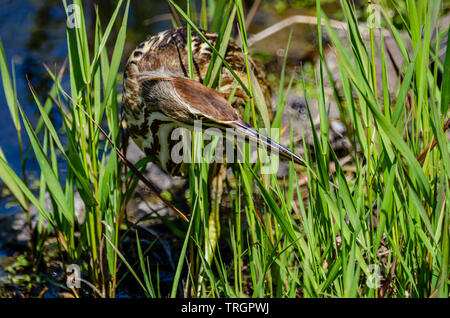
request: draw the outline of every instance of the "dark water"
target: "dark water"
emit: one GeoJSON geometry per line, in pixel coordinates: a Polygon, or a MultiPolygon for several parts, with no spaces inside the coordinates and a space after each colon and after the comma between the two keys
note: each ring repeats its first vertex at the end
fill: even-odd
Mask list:
{"type": "MultiPolygon", "coordinates": [[[[37,0],[0,0],[0,36],[11,73],[14,68],[18,98],[20,104],[24,109],[32,124],[36,124],[39,117],[39,112],[30,92],[27,82],[28,78],[43,102],[50,88],[51,82],[43,64],[47,65],[53,70],[58,69],[62,66],[67,55],[66,32],[66,16],[62,2],[58,0],[41,1],[37,0]]],[[[131,1],[128,21],[127,43],[124,54],[124,60],[137,43],[145,39],[147,35],[158,32],[171,26],[171,21],[162,15],[168,12],[167,2],[162,0],[153,1],[131,1]]],[[[21,177],[21,169],[17,134],[11,118],[4,94],[3,85],[0,80],[0,145],[10,165],[21,177]]],[[[104,0],[100,1],[85,1],[84,12],[88,30],[92,30],[95,17],[94,5],[98,4],[102,25],[106,26],[117,2],[113,0],[104,0]]],[[[2,198],[3,186],[0,182],[0,214],[11,213],[20,208],[8,205],[9,198],[2,198]]],[[[30,179],[38,178],[39,169],[36,162],[29,155],[26,161],[26,169],[30,179]]],[[[68,74],[63,79],[63,86],[69,87],[68,74]]],[[[27,147],[26,133],[22,131],[24,147],[27,147]]],[[[114,43],[119,21],[111,36],[114,43]]],[[[58,127],[59,118],[54,113],[52,119],[56,121],[55,126],[58,127]]],[[[93,35],[89,33],[91,40],[93,35]]]]}

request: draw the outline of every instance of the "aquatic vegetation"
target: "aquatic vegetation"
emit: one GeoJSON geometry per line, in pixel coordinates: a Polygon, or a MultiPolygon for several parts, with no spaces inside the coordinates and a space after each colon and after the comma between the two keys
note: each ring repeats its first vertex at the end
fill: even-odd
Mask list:
{"type": "MultiPolygon", "coordinates": [[[[0,47],[0,68],[5,96],[21,150],[28,144],[40,167],[39,189],[31,192],[25,172],[14,172],[0,148],[0,177],[26,214],[31,233],[31,255],[37,265],[49,239],[54,239],[65,270],[72,264],[80,267],[82,290],[69,283],[62,287],[75,296],[115,297],[124,279],[132,278],[140,290],[137,294],[153,297],[180,296],[213,297],[448,297],[449,203],[450,159],[448,141],[450,86],[450,49],[439,46],[449,35],[449,29],[437,29],[443,6],[442,1],[406,0],[408,16],[401,18],[406,38],[391,21],[383,5],[374,7],[376,19],[363,27],[347,1],[340,2],[347,26],[343,38],[316,1],[319,63],[314,84],[320,122],[317,130],[312,129],[312,142],[302,141],[307,169],[290,164],[286,176],[281,179],[274,173],[261,176],[262,161],[235,164],[226,182],[225,200],[228,204],[220,220],[209,222],[208,160],[189,165],[188,210],[175,206],[190,218],[188,224],[175,215],[152,215],[147,218],[161,222],[173,238],[171,252],[158,259],[149,253],[162,238],[149,242],[140,239],[145,235],[139,220],[133,224],[127,220],[127,205],[140,179],[121,159],[115,147],[126,154],[127,136],[120,116],[122,74],[121,65],[126,38],[129,1],[119,1],[107,24],[102,24],[97,13],[94,30],[86,30],[82,1],[73,1],[81,13],[75,20],[77,27],[67,27],[68,62],[59,69],[46,68],[54,86],[47,95],[29,88],[41,116],[38,124],[33,128],[22,108],[1,42],[0,47]],[[330,127],[327,108],[330,101],[337,102],[351,147],[344,160],[336,154],[329,141],[330,127]],[[395,79],[387,76],[389,49],[385,44],[388,37],[394,40],[404,60],[395,79]],[[322,40],[324,33],[329,38],[331,50],[338,62],[338,78],[332,76],[322,40]],[[211,260],[206,257],[211,226],[221,226],[221,234],[211,260]],[[159,268],[174,257],[174,268],[167,279],[159,268]],[[60,114],[63,123],[57,128],[49,115],[52,109],[60,114]],[[63,73],[70,75],[70,91],[60,85],[63,73]],[[32,223],[31,206],[39,211],[37,224],[32,223]],[[93,46],[88,43],[88,32],[94,32],[93,46]],[[82,208],[76,207],[74,198],[80,195],[82,208]],[[29,140],[22,140],[21,131],[25,131],[29,140]],[[116,38],[112,37],[114,25],[118,27],[116,38]],[[444,49],[444,60],[437,58],[444,49]],[[398,89],[391,92],[395,80],[398,89]],[[325,91],[332,87],[330,97],[325,91]]],[[[214,79],[223,67],[223,44],[231,39],[233,26],[237,26],[236,37],[246,55],[249,50],[243,1],[203,1],[199,7],[184,7],[170,0],[174,25],[185,24],[196,33],[201,27],[219,34],[208,78],[214,79]]],[[[292,120],[289,127],[282,127],[282,115],[290,89],[301,82],[311,127],[315,127],[305,80],[288,79],[285,67],[290,44],[295,38],[289,37],[279,82],[277,108],[271,126],[291,133],[296,123],[292,120]]],[[[261,98],[250,80],[242,86],[252,97],[246,105],[246,121],[252,114],[256,127],[269,123],[261,98]]],[[[149,159],[145,157],[134,166],[142,173],[149,159]]],[[[174,195],[166,191],[162,196],[174,205],[174,195]]],[[[64,0],[68,20],[74,11],[64,0]]],[[[72,266],[66,277],[78,272],[72,266]]]]}

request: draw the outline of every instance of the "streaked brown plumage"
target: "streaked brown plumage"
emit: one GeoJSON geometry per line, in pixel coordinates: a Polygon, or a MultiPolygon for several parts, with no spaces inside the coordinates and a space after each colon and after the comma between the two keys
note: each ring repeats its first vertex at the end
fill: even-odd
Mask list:
{"type": "MultiPolygon", "coordinates": [[[[125,84],[132,84],[131,78],[139,72],[153,70],[161,70],[164,72],[173,74],[174,76],[188,78],[188,56],[187,51],[186,28],[183,27],[172,30],[168,30],[151,37],[146,41],[140,44],[131,54],[126,67],[126,77],[125,84]]],[[[197,33],[191,32],[192,47],[194,70],[193,79],[203,84],[212,56],[212,50],[200,37],[197,33]]],[[[233,107],[237,108],[240,115],[243,115],[245,101],[248,98],[244,90],[238,85],[236,80],[232,75],[229,70],[223,67],[221,71],[220,86],[220,92],[228,99],[234,88],[237,87],[232,103],[233,107]]],[[[247,75],[245,65],[245,61],[241,50],[234,41],[230,41],[225,55],[225,59],[231,66],[243,83],[247,83],[247,75]]],[[[258,81],[268,106],[271,102],[271,91],[265,73],[261,64],[250,56],[249,59],[250,65],[258,81]]],[[[211,44],[215,45],[218,37],[218,34],[202,31],[203,34],[211,44]]],[[[125,103],[131,106],[135,105],[132,100],[126,98],[125,103]]],[[[136,92],[137,87],[130,85],[130,92],[136,92]]]]}
{"type": "MultiPolygon", "coordinates": [[[[302,159],[285,148],[259,133],[247,123],[242,120],[247,95],[227,68],[222,67],[219,85],[220,92],[202,85],[212,57],[212,50],[195,32],[191,32],[194,73],[194,79],[188,79],[188,58],[186,34],[186,28],[180,28],[159,33],[139,45],[131,55],[126,66],[123,97],[125,114],[129,133],[139,147],[149,156],[153,157],[155,163],[171,175],[187,175],[188,163],[175,163],[169,155],[177,142],[171,139],[173,130],[181,127],[193,129],[195,120],[202,120],[202,125],[217,127],[221,129],[232,128],[237,134],[268,147],[283,156],[303,165],[302,159]],[[227,102],[233,93],[231,104],[227,102]]],[[[210,188],[211,210],[209,218],[209,243],[205,258],[210,262],[220,232],[219,207],[223,190],[223,183],[226,173],[226,164],[212,164],[210,170],[210,188]]],[[[243,83],[248,82],[243,53],[236,44],[230,41],[224,58],[243,83]]],[[[249,55],[249,62],[266,102],[270,109],[271,92],[262,67],[249,55]]],[[[218,36],[212,33],[201,31],[210,43],[215,47],[218,36]]]]}
{"type": "MultiPolygon", "coordinates": [[[[220,80],[220,93],[201,84],[207,71],[212,54],[212,50],[196,33],[192,32],[192,46],[194,70],[194,80],[188,79],[188,64],[186,27],[162,32],[141,43],[130,56],[125,72],[124,91],[125,112],[129,134],[147,155],[155,157],[156,163],[171,175],[184,175],[187,170],[185,164],[175,164],[169,156],[172,145],[170,138],[172,130],[178,127],[192,127],[195,118],[217,123],[224,127],[234,128],[248,137],[264,144],[266,140],[272,148],[274,144],[283,156],[295,159],[299,164],[302,160],[284,148],[260,135],[249,125],[240,119],[243,114],[247,97],[245,92],[239,85],[227,68],[223,67],[220,80]],[[235,89],[231,105],[226,101],[235,89]]],[[[247,83],[247,76],[244,59],[242,52],[234,42],[230,41],[225,58],[242,81],[247,83]]],[[[270,103],[271,93],[266,77],[261,65],[249,56],[250,64],[267,103],[270,103]]],[[[217,34],[201,31],[212,45],[216,44],[217,34]]]]}

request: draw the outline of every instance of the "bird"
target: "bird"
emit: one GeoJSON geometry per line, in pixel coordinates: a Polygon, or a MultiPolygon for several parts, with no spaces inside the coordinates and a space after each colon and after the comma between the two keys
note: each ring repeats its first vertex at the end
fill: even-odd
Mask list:
{"type": "MultiPolygon", "coordinates": [[[[174,161],[170,154],[177,141],[171,139],[172,131],[181,127],[193,130],[195,120],[201,120],[203,127],[215,127],[222,130],[233,129],[236,134],[278,153],[282,156],[301,165],[305,165],[302,158],[259,132],[248,123],[243,120],[245,104],[249,97],[229,70],[223,66],[218,81],[219,91],[206,86],[204,82],[214,52],[196,31],[191,30],[191,41],[193,69],[192,79],[189,75],[189,61],[187,31],[186,26],[164,31],[152,36],[137,46],[130,56],[125,67],[123,89],[124,115],[128,133],[140,149],[168,174],[174,176],[187,176],[189,163],[174,161]]],[[[230,40],[223,58],[244,84],[248,82],[245,58],[240,47],[235,42],[230,40]]],[[[211,165],[210,195],[213,208],[220,205],[223,189],[223,182],[226,176],[226,164],[211,165]]],[[[266,104],[270,106],[271,90],[262,64],[248,54],[248,61],[260,88],[266,104]]],[[[216,33],[200,30],[204,38],[215,47],[219,37],[216,33]]],[[[218,229],[210,235],[217,235],[218,229]]]]}

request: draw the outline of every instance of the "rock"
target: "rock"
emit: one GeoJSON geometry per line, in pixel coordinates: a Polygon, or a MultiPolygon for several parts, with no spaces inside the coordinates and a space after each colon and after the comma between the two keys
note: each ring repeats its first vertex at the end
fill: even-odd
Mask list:
{"type": "MultiPolygon", "coordinates": [[[[5,246],[16,244],[23,244],[29,241],[30,237],[30,233],[28,224],[27,219],[24,213],[20,212],[10,214],[0,215],[0,247],[5,246]]],[[[32,215],[32,223],[36,224],[37,220],[36,215],[32,215]]]]}

